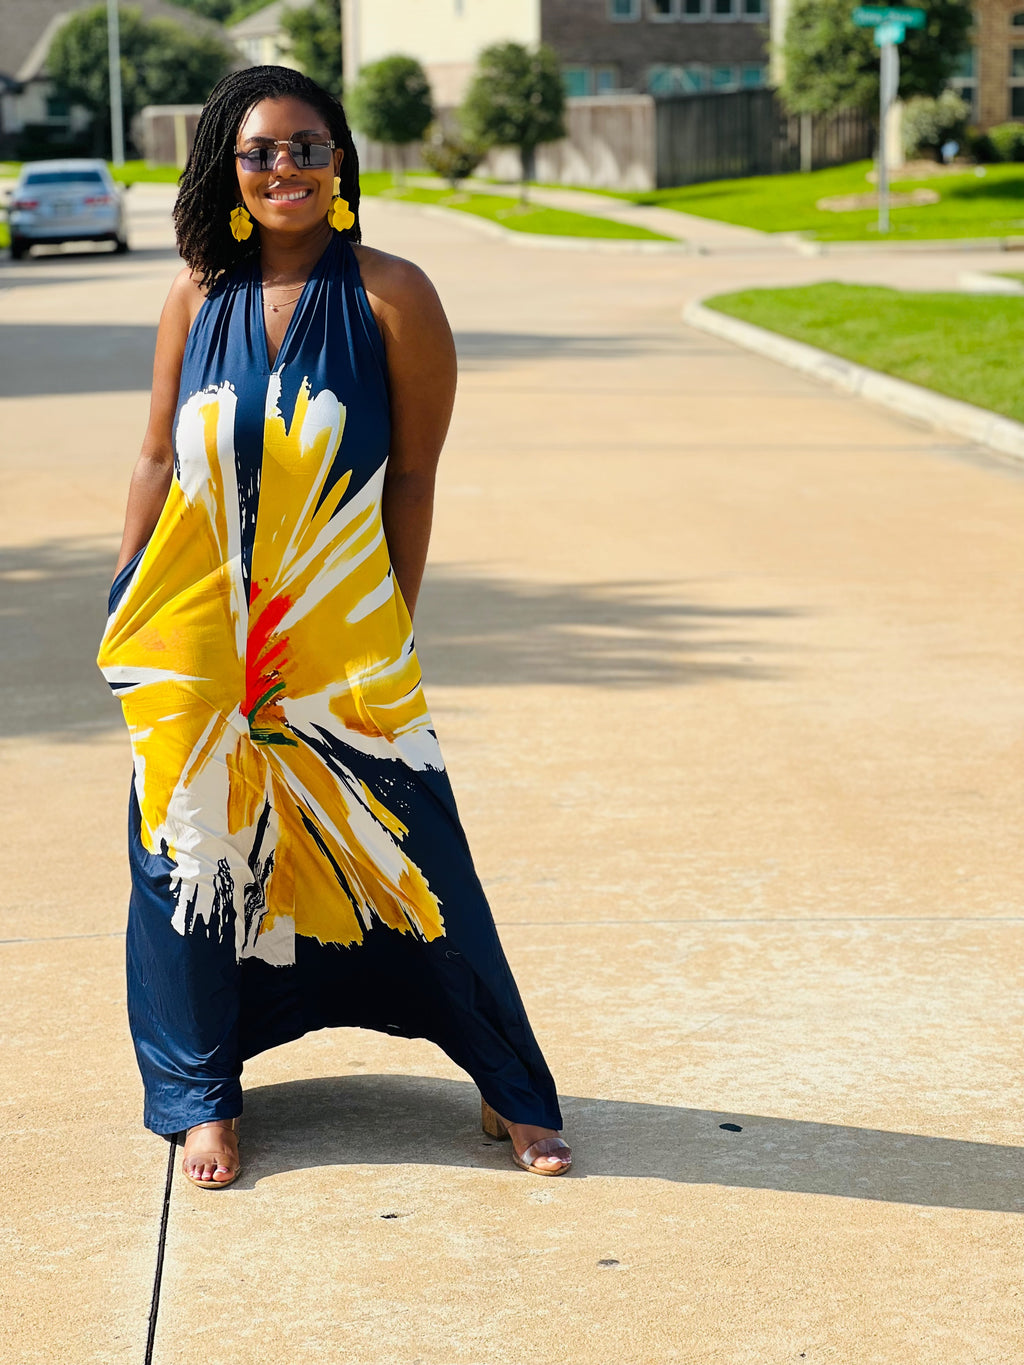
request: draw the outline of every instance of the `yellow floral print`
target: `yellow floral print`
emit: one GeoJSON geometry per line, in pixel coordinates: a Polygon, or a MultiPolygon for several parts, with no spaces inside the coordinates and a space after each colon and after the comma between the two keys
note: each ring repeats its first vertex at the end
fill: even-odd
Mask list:
{"type": "Polygon", "coordinates": [[[143,845],[152,853],[165,851],[175,863],[176,927],[184,933],[201,920],[225,929],[232,916],[238,956],[256,955],[279,965],[293,961],[295,933],[338,944],[358,944],[373,921],[432,940],[445,932],[439,902],[401,845],[407,828],[387,803],[387,764],[379,764],[381,791],[374,791],[339,758],[339,745],[419,770],[442,766],[421,686],[410,620],[392,573],[380,515],[383,468],[349,498],[350,472],[327,486],[344,428],[344,408],[328,389],[314,396],[303,380],[289,426],[279,410],[281,379],[276,373],[269,383],[259,502],[247,588],[243,577],[241,527],[234,455],[235,394],[228,383],[192,396],[181,410],[176,440],[180,464],[158,525],[105,632],[98,663],[123,704],[134,753],[143,845]]]}

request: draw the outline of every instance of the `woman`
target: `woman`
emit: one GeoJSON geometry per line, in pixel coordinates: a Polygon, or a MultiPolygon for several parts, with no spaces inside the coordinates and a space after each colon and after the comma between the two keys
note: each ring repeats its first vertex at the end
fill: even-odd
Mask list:
{"type": "Polygon", "coordinates": [[[136,762],[129,816],[132,888],[127,939],[129,1018],[145,1089],[145,1124],[160,1134],[186,1131],[183,1172],[201,1188],[223,1188],[239,1175],[237,1132],[243,1059],[324,1026],[355,1025],[435,1041],[481,1088],[485,1131],[512,1139],[514,1160],[535,1173],[558,1176],[570,1166],[554,1084],[529,1026],[466,845],[423,694],[411,625],[427,552],[435,470],[454,402],[455,358],[450,330],[430,281],[408,262],[360,245],[358,163],[342,107],[308,78],[282,67],[255,67],[225,77],[204,107],[174,210],[179,249],[187,265],[173,284],[159,325],[150,423],[132,480],[124,536],[98,663],[124,707],[136,762]]]}

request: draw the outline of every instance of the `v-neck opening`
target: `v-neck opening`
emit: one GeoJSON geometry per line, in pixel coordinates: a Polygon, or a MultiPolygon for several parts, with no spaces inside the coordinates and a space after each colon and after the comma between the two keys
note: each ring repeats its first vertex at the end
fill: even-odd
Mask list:
{"type": "Polygon", "coordinates": [[[262,296],[261,263],[259,256],[255,258],[253,278],[253,305],[257,307],[255,295],[259,293],[258,313],[260,334],[262,338],[263,356],[268,377],[277,372],[283,364],[282,358],[291,339],[298,319],[306,305],[311,286],[318,277],[326,257],[333,251],[337,239],[332,237],[321,254],[314,263],[304,284],[273,361],[270,359],[268,334],[262,296]]]}

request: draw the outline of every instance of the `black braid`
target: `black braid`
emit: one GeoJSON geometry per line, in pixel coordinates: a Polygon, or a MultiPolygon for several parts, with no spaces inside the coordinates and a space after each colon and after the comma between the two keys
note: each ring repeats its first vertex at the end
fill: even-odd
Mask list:
{"type": "Polygon", "coordinates": [[[356,223],[340,235],[360,243],[358,158],[344,110],[333,96],[298,70],[267,65],[251,67],[229,74],[213,89],[199,118],[193,146],[179,183],[179,191],[173,214],[179,252],[202,287],[207,290],[220,274],[259,250],[259,224],[254,221],[252,235],[243,243],[236,242],[230,233],[229,216],[239,199],[234,152],[238,130],[252,108],[262,100],[292,97],[306,102],[322,116],[336,145],[345,152],[339,173],[341,196],[348,201],[356,223]]]}

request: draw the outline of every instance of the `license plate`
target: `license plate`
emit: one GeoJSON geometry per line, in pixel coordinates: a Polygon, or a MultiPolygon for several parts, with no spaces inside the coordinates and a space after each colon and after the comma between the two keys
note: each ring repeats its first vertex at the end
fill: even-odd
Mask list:
{"type": "Polygon", "coordinates": [[[66,200],[62,201],[55,201],[52,208],[52,212],[54,216],[62,217],[71,215],[75,210],[75,204],[71,201],[66,200]]]}

